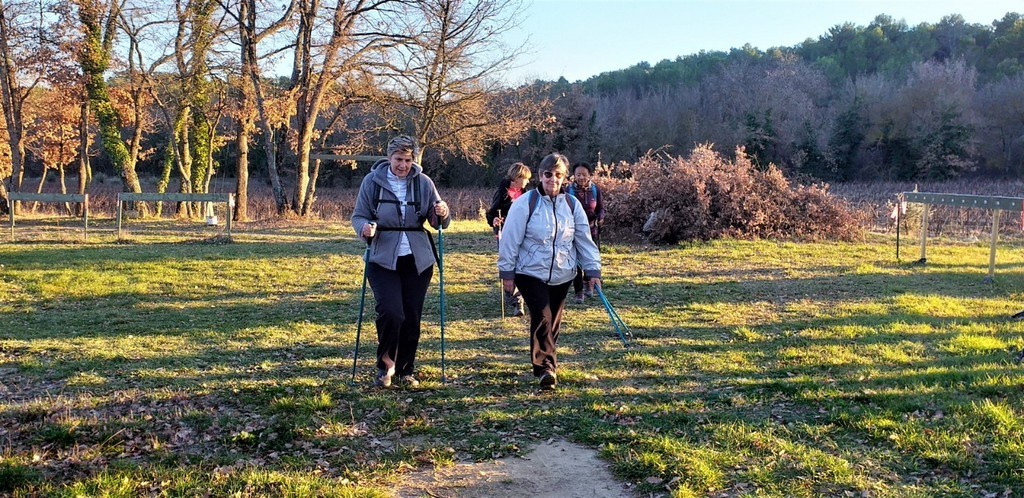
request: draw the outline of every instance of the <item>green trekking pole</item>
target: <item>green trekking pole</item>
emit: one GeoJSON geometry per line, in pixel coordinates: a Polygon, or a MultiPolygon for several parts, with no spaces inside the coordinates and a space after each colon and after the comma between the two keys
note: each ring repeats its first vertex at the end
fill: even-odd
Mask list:
{"type": "MultiPolygon", "coordinates": [[[[367,272],[369,264],[370,250],[372,237],[367,238],[366,248],[364,252],[364,270],[363,274],[361,295],[357,325],[357,333],[353,358],[353,363],[350,383],[354,385],[358,358],[361,330],[365,306],[365,302],[367,283],[367,272]]],[[[370,225],[376,228],[376,223],[371,222],[370,225]]]]}
{"type": "MultiPolygon", "coordinates": [[[[439,256],[438,260],[439,278],[440,306],[440,328],[441,350],[442,374],[441,379],[443,384],[447,382],[446,375],[445,352],[445,302],[444,279],[444,250],[443,221],[439,220],[438,227],[438,242],[439,256]]],[[[435,206],[441,202],[436,201],[435,206]]]]}
{"type": "Polygon", "coordinates": [[[614,329],[622,342],[624,347],[629,347],[628,338],[632,338],[632,334],[630,330],[622,320],[607,299],[600,285],[595,287],[596,292],[605,308],[614,329]]]}

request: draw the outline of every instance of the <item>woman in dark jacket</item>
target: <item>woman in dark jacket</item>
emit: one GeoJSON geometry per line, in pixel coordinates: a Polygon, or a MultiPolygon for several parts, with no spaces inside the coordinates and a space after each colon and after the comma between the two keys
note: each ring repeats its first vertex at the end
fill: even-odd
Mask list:
{"type": "MultiPolygon", "coordinates": [[[[505,178],[500,183],[494,194],[490,208],[486,211],[486,218],[494,233],[496,240],[500,240],[500,234],[504,224],[504,220],[513,201],[519,198],[526,190],[532,174],[529,168],[521,162],[516,162],[509,168],[505,178]]],[[[512,309],[512,316],[522,316],[524,312],[522,298],[517,289],[513,288],[511,293],[506,292],[504,296],[506,307],[512,309]]]]}
{"type": "Polygon", "coordinates": [[[413,160],[419,148],[412,137],[401,135],[390,140],[387,147],[387,159],[379,161],[362,181],[351,221],[354,232],[371,242],[366,270],[367,279],[373,291],[377,315],[376,324],[378,340],[375,386],[391,387],[393,375],[404,385],[415,386],[420,382],[414,377],[415,357],[420,337],[420,322],[427,289],[432,276],[435,259],[432,242],[423,225],[428,223],[435,228],[449,226],[449,206],[441,200],[433,182],[413,160]]]}
{"type": "MultiPolygon", "coordinates": [[[[573,176],[573,182],[568,185],[567,194],[574,196],[580,203],[586,213],[592,238],[600,249],[600,227],[604,221],[604,210],[602,192],[592,180],[594,169],[591,165],[585,162],[581,162],[574,167],[573,176]]],[[[586,297],[590,297],[590,287],[581,268],[573,282],[573,288],[575,295],[575,303],[580,304],[584,303],[586,297]]]]}

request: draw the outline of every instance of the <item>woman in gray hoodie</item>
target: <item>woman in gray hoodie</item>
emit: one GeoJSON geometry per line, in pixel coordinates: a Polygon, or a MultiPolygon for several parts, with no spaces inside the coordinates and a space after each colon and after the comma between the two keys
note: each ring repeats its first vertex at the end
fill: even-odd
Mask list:
{"type": "Polygon", "coordinates": [[[552,389],[557,385],[557,361],[556,348],[565,300],[579,263],[592,287],[601,285],[601,272],[600,255],[591,235],[585,211],[574,198],[561,192],[568,175],[569,161],[564,155],[554,153],[545,157],[538,167],[540,184],[536,190],[521,196],[513,202],[506,217],[499,246],[498,270],[506,293],[518,288],[530,312],[531,322],[531,360],[534,376],[539,378],[541,388],[552,389]]]}
{"type": "Polygon", "coordinates": [[[420,384],[414,375],[415,357],[419,341],[422,310],[436,257],[433,241],[424,227],[425,221],[435,228],[450,225],[449,207],[440,197],[433,182],[413,160],[419,147],[411,136],[401,135],[391,139],[387,146],[387,159],[376,163],[361,184],[351,221],[354,231],[370,244],[367,279],[374,293],[378,341],[375,386],[390,387],[396,374],[400,382],[413,387],[420,384]]]}

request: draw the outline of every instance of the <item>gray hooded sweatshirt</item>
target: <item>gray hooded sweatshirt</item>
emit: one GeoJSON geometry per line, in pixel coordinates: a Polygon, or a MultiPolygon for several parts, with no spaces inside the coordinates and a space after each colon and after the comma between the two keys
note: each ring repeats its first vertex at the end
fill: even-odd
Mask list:
{"type": "Polygon", "coordinates": [[[377,231],[370,248],[369,261],[391,270],[396,270],[398,257],[397,252],[402,232],[406,234],[419,274],[428,269],[435,261],[429,236],[425,231],[392,231],[388,228],[422,228],[425,220],[435,229],[441,226],[447,228],[450,223],[450,216],[440,220],[434,213],[434,203],[441,200],[432,180],[422,172],[422,168],[414,163],[406,181],[406,202],[404,219],[400,214],[402,208],[394,202],[378,202],[382,200],[398,201],[387,178],[389,161],[381,160],[374,164],[370,173],[362,179],[351,221],[355,234],[360,235],[364,226],[371,222],[377,223],[377,231]],[[419,186],[418,196],[412,191],[417,182],[419,186]],[[379,185],[379,200],[373,197],[379,185]],[[419,205],[412,205],[418,197],[419,205]]]}

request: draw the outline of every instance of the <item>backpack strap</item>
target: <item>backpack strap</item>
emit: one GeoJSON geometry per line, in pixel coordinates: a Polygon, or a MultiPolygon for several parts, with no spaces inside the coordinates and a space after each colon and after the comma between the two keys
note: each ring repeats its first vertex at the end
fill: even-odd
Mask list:
{"type": "Polygon", "coordinates": [[[419,175],[415,175],[412,182],[413,194],[413,201],[409,201],[401,202],[396,199],[385,199],[383,196],[383,190],[380,184],[375,181],[373,197],[377,202],[372,210],[373,217],[377,219],[377,212],[381,204],[394,204],[401,219],[401,206],[412,206],[416,211],[417,218],[422,218],[420,196],[420,180],[419,175]]]}
{"type": "Polygon", "coordinates": [[[401,202],[396,199],[385,199],[383,196],[383,189],[379,183],[374,182],[374,188],[373,197],[376,201],[376,204],[372,210],[373,217],[377,219],[377,211],[382,203],[395,205],[401,219],[401,206],[410,206],[415,208],[418,222],[416,227],[408,227],[402,226],[396,227],[382,226],[378,226],[377,230],[383,232],[389,231],[400,232],[422,232],[426,234],[431,246],[432,251],[435,258],[435,262],[439,262],[439,255],[431,234],[423,225],[426,219],[421,213],[420,190],[420,175],[415,175],[412,182],[413,194],[413,201],[401,202]]]}
{"type": "MultiPolygon", "coordinates": [[[[568,185],[567,190],[568,196],[573,197],[577,197],[578,189],[577,185],[573,182],[568,185]]],[[[590,185],[590,194],[593,199],[597,199],[597,188],[595,183],[591,182],[590,185]]]]}
{"type": "Polygon", "coordinates": [[[391,231],[398,232],[421,232],[425,233],[431,246],[431,249],[435,258],[436,263],[440,263],[439,254],[433,239],[432,235],[429,230],[422,226],[417,227],[378,227],[376,231],[383,232],[391,231]]]}

